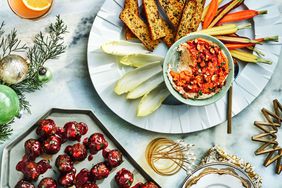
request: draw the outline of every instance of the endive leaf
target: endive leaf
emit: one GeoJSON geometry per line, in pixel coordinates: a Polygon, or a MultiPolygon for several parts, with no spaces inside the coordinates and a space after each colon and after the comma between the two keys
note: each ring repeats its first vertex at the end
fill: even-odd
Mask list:
{"type": "Polygon", "coordinates": [[[142,67],[140,67],[126,73],[117,83],[114,90],[118,95],[120,95],[127,92],[132,90],[142,83],[150,78],[155,75],[161,72],[162,70],[161,63],[159,62],[155,63],[154,63],[146,65],[142,67]]]}
{"type": "Polygon", "coordinates": [[[156,88],[147,94],[143,96],[138,106],[137,112],[137,116],[141,117],[142,116],[146,116],[152,113],[160,107],[162,103],[170,94],[169,90],[167,89],[165,84],[163,83],[156,88]]]}
{"type": "Polygon", "coordinates": [[[139,43],[130,42],[122,40],[118,40],[120,41],[111,41],[104,43],[101,47],[101,48],[104,52],[108,54],[120,56],[124,56],[135,53],[149,53],[148,49],[147,51],[143,44],[139,43]]]}
{"type": "Polygon", "coordinates": [[[140,97],[148,93],[155,88],[164,81],[163,75],[161,71],[160,73],[159,73],[145,81],[138,86],[127,94],[126,98],[129,99],[135,99],[140,97]]]}
{"type": "Polygon", "coordinates": [[[125,65],[137,67],[140,67],[150,63],[153,63],[158,61],[163,62],[164,58],[161,56],[156,55],[152,54],[132,54],[125,56],[122,59],[121,57],[120,63],[125,65]]]}

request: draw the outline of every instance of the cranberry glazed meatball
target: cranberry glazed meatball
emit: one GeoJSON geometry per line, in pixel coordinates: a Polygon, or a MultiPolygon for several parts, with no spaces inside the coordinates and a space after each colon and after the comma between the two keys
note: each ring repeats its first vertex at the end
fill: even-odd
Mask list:
{"type": "Polygon", "coordinates": [[[40,142],[38,140],[34,139],[30,139],[26,141],[24,146],[25,148],[25,153],[28,159],[31,160],[35,160],[36,158],[36,157],[40,156],[42,152],[42,148],[40,142]]]}
{"type": "Polygon", "coordinates": [[[15,188],[35,188],[35,186],[31,183],[27,181],[23,180],[21,180],[16,184],[15,188]]]}
{"type": "Polygon", "coordinates": [[[95,154],[99,151],[106,148],[108,145],[108,143],[105,139],[103,134],[99,133],[95,133],[93,134],[89,137],[87,144],[86,142],[86,144],[89,149],[91,154],[95,154]]]}
{"type": "Polygon", "coordinates": [[[87,183],[83,185],[82,188],[100,188],[94,183],[87,183]]]}
{"type": "Polygon", "coordinates": [[[145,184],[140,187],[142,188],[160,188],[152,182],[149,182],[145,183],[145,184]]]}
{"type": "Polygon", "coordinates": [[[122,157],[122,153],[116,149],[112,149],[114,150],[106,151],[108,150],[103,150],[103,155],[107,164],[112,168],[114,168],[118,166],[123,162],[122,157]]]}
{"type": "Polygon", "coordinates": [[[38,122],[38,127],[36,131],[37,135],[41,138],[45,138],[44,139],[51,135],[52,135],[56,134],[57,130],[57,127],[55,123],[52,119],[43,119],[38,122]]]}
{"type": "Polygon", "coordinates": [[[69,187],[73,185],[74,185],[75,175],[75,170],[72,171],[65,174],[60,174],[62,175],[58,178],[60,179],[58,180],[60,185],[65,187],[69,187]]]}
{"type": "Polygon", "coordinates": [[[69,172],[72,171],[73,167],[73,162],[69,156],[65,154],[61,155],[59,155],[56,160],[55,164],[59,171],[63,173],[69,172]]]}
{"type": "Polygon", "coordinates": [[[52,178],[46,177],[48,178],[43,178],[40,182],[38,186],[38,188],[57,188],[57,182],[52,178]]]}
{"type": "Polygon", "coordinates": [[[62,138],[57,135],[53,135],[49,137],[43,142],[43,151],[47,154],[54,154],[58,153],[61,147],[62,143],[62,138]]]}
{"type": "Polygon", "coordinates": [[[50,164],[45,160],[42,160],[37,163],[33,161],[25,161],[23,160],[18,163],[16,167],[16,170],[20,171],[24,174],[24,178],[27,180],[32,181],[36,181],[38,178],[40,174],[44,174],[47,170],[51,168],[50,164]]]}
{"type": "Polygon", "coordinates": [[[130,187],[132,184],[134,180],[134,177],[132,173],[126,169],[124,168],[123,167],[120,171],[119,170],[115,176],[115,180],[117,184],[119,187],[120,188],[130,188],[130,187]]]}
{"type": "Polygon", "coordinates": [[[74,183],[76,187],[82,187],[82,186],[90,181],[90,172],[89,170],[84,168],[85,169],[83,169],[77,174],[75,179],[75,183],[74,183]]]}
{"type": "Polygon", "coordinates": [[[77,143],[71,146],[67,146],[65,149],[65,153],[69,155],[73,161],[83,161],[87,156],[87,152],[86,148],[83,144],[77,143]]]}
{"type": "Polygon", "coordinates": [[[81,136],[86,134],[88,130],[88,128],[86,124],[81,122],[79,123],[75,121],[71,121],[73,122],[69,122],[64,125],[65,132],[65,136],[68,140],[75,141],[80,141],[81,137],[81,136]]]}
{"type": "Polygon", "coordinates": [[[106,163],[101,162],[99,163],[98,163],[92,167],[91,172],[90,170],[92,178],[96,180],[100,180],[105,178],[108,177],[108,176],[110,172],[110,171],[106,165],[104,164],[106,163]]]}

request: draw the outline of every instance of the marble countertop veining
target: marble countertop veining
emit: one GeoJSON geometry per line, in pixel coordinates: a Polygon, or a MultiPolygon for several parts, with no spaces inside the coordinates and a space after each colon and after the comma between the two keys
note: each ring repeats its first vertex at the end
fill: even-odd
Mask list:
{"type": "MultiPolygon", "coordinates": [[[[32,114],[25,114],[21,119],[17,119],[12,126],[14,130],[11,140],[29,127],[32,123],[46,112],[53,107],[62,108],[85,109],[92,109],[102,121],[108,129],[142,167],[164,188],[176,188],[181,186],[185,177],[185,173],[183,171],[173,176],[163,177],[155,174],[147,165],[144,157],[144,153],[146,146],[151,139],[161,136],[165,136],[175,139],[184,139],[186,142],[195,144],[195,151],[199,157],[213,145],[220,145],[226,149],[229,153],[237,155],[246,161],[251,162],[256,170],[263,178],[263,188],[282,188],[281,176],[274,174],[274,166],[266,168],[262,165],[265,156],[255,156],[254,151],[261,145],[251,141],[251,136],[259,132],[253,125],[254,120],[262,120],[262,116],[259,110],[263,107],[271,108],[272,99],[276,98],[282,101],[282,63],[281,59],[269,83],[258,98],[248,107],[233,119],[233,134],[229,135],[226,134],[226,123],[217,126],[204,131],[182,135],[167,135],[154,133],[137,128],[125,122],[112,112],[101,100],[94,89],[90,79],[87,67],[87,49],[88,35],[93,21],[104,0],[56,0],[51,12],[45,17],[35,21],[25,20],[18,17],[10,10],[6,0],[0,0],[0,21],[5,21],[7,30],[11,29],[15,27],[18,31],[19,37],[26,42],[30,42],[32,37],[55,19],[59,13],[68,26],[69,32],[66,36],[66,40],[68,47],[66,53],[56,60],[47,62],[46,66],[50,68],[54,75],[53,80],[40,90],[26,95],[27,99],[30,101],[32,114]]],[[[282,0],[275,0],[275,2],[282,12],[282,0]]],[[[278,138],[279,142],[282,143],[282,133],[278,138]]],[[[5,144],[0,145],[1,152],[5,144]]]]}

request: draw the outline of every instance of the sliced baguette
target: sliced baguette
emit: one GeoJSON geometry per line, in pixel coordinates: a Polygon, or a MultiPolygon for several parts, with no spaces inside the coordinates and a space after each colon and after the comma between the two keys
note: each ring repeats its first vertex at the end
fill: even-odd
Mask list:
{"type": "MultiPolygon", "coordinates": [[[[150,33],[149,28],[143,20],[135,13],[134,13],[129,9],[124,9],[121,13],[119,17],[130,30],[144,45],[148,50],[153,51],[160,41],[158,40],[152,40],[150,36],[150,33]]],[[[124,2],[131,1],[136,1],[134,0],[127,0],[124,2]]]]}
{"type": "Polygon", "coordinates": [[[166,34],[164,38],[162,39],[167,46],[170,47],[174,42],[175,35],[175,31],[162,19],[162,21],[164,25],[165,34],[166,34]]]}
{"type": "Polygon", "coordinates": [[[139,14],[138,9],[138,0],[125,0],[124,3],[124,10],[127,9],[127,10],[131,10],[133,13],[138,14],[139,14]]]}
{"type": "Polygon", "coordinates": [[[165,36],[166,35],[165,30],[165,22],[163,22],[161,17],[160,17],[157,5],[155,1],[156,0],[142,0],[142,2],[146,17],[148,23],[151,36],[152,39],[155,40],[159,39],[165,36]]]}
{"type": "Polygon", "coordinates": [[[124,28],[124,36],[126,40],[129,40],[136,39],[136,36],[131,32],[129,28],[125,25],[124,28]]]}
{"type": "MultiPolygon", "coordinates": [[[[184,6],[185,5],[184,0],[158,0],[160,5],[161,6],[163,10],[166,14],[169,20],[172,24],[175,29],[179,28],[178,27],[179,21],[180,23],[182,13],[184,6]]],[[[188,1],[190,0],[186,0],[188,1]]]]}
{"type": "MultiPolygon", "coordinates": [[[[125,1],[124,8],[124,9],[128,9],[137,14],[139,14],[138,11],[138,0],[134,0],[136,1],[125,1]]],[[[135,39],[136,37],[125,24],[124,29],[124,35],[126,40],[128,40],[135,39]]]]}
{"type": "Polygon", "coordinates": [[[192,32],[196,31],[199,26],[201,20],[201,16],[203,11],[205,0],[187,0],[182,15],[181,20],[178,27],[176,35],[175,40],[176,41],[182,37],[192,32]]]}

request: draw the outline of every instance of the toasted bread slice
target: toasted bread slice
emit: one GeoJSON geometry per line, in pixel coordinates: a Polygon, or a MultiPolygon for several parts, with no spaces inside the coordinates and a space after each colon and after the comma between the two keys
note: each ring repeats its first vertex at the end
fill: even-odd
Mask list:
{"type": "MultiPolygon", "coordinates": [[[[132,1],[127,1],[129,0],[125,1],[124,5],[124,9],[126,9],[130,10],[134,13],[139,14],[138,5],[138,0],[132,1]]],[[[136,37],[125,24],[124,29],[124,33],[125,31],[124,35],[126,40],[128,40],[135,39],[136,37]]]]}
{"type": "Polygon", "coordinates": [[[182,37],[192,32],[196,31],[199,25],[201,20],[201,16],[203,9],[202,0],[188,0],[190,1],[186,1],[183,11],[180,23],[179,24],[176,35],[175,40],[176,41],[182,37]]]}
{"type": "MultiPolygon", "coordinates": [[[[185,2],[184,0],[159,0],[159,3],[163,10],[166,14],[170,22],[171,22],[175,29],[179,28],[178,27],[178,25],[181,19],[182,12],[184,8],[185,2]]],[[[188,1],[190,0],[186,0],[188,1]]]]}
{"type": "Polygon", "coordinates": [[[204,9],[205,1],[206,0],[196,0],[197,4],[196,9],[196,11],[193,18],[192,22],[190,26],[192,26],[189,29],[189,33],[192,32],[198,31],[197,30],[199,26],[201,21],[201,17],[204,9]]]}
{"type": "MultiPolygon", "coordinates": [[[[120,17],[120,18],[130,30],[144,45],[148,50],[153,51],[153,49],[157,46],[160,41],[158,40],[152,40],[150,36],[150,33],[149,28],[143,20],[137,14],[132,12],[131,10],[125,9],[121,12],[120,17]]],[[[131,1],[136,1],[134,0],[128,0],[131,1]]]]}
{"type": "Polygon", "coordinates": [[[166,35],[165,30],[165,26],[163,21],[159,14],[158,8],[156,3],[155,0],[142,0],[142,2],[146,16],[148,22],[149,28],[151,34],[151,38],[154,40],[160,39],[166,35]]]}
{"type": "Polygon", "coordinates": [[[164,25],[165,34],[166,34],[164,38],[162,39],[167,46],[170,47],[174,42],[175,35],[175,31],[168,25],[170,24],[167,24],[162,18],[162,21],[164,25]]]}
{"type": "Polygon", "coordinates": [[[125,25],[124,28],[124,36],[126,40],[129,40],[136,39],[136,36],[131,32],[129,28],[125,25]]]}
{"type": "Polygon", "coordinates": [[[124,9],[130,10],[134,13],[139,14],[138,7],[138,0],[125,0],[124,5],[124,9]]]}

